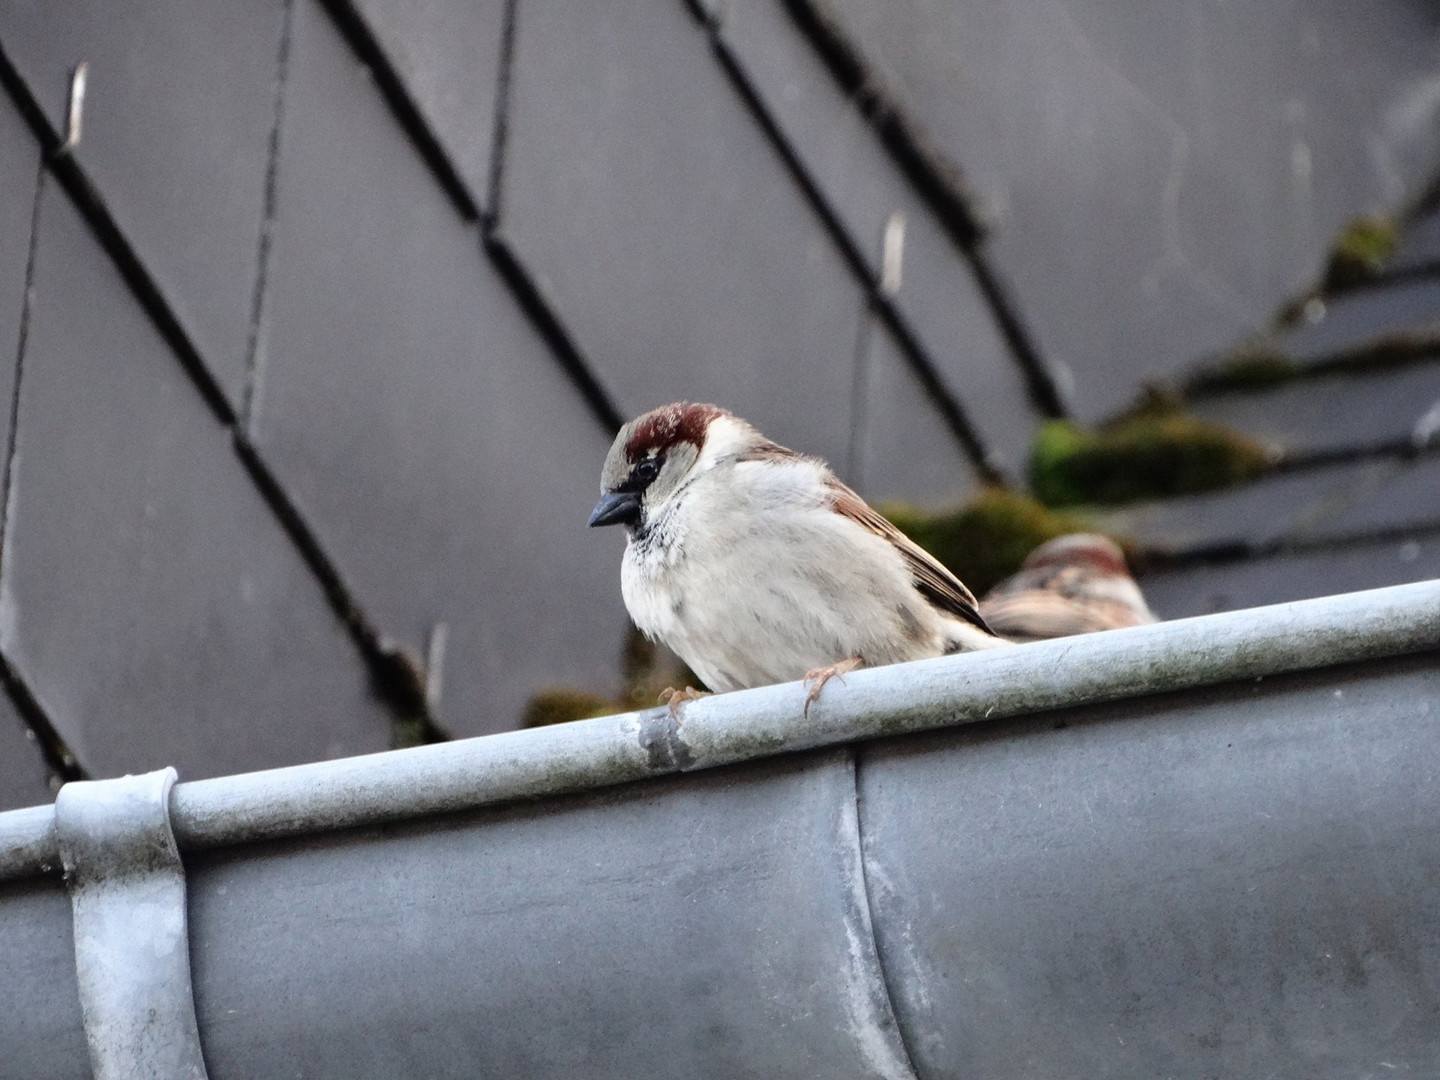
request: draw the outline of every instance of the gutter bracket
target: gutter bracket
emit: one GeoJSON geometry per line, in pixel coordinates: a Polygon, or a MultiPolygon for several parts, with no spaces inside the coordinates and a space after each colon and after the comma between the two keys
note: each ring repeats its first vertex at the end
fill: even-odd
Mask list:
{"type": "Polygon", "coordinates": [[[189,958],[185,875],[170,822],[170,793],[178,775],[172,767],[155,772],[109,780],[71,782],[59,789],[55,806],[56,835],[72,904],[79,997],[95,1080],[207,1080],[193,998],[189,958]]]}

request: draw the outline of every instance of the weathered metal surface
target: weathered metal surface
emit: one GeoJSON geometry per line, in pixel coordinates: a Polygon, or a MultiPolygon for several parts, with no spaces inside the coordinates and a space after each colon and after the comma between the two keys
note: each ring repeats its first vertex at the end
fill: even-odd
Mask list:
{"type": "Polygon", "coordinates": [[[913,1077],[898,1039],[875,954],[863,889],[850,754],[842,750],[427,823],[351,833],[320,844],[305,840],[219,851],[190,859],[197,1000],[211,1068],[224,1077],[463,1077],[712,1078],[913,1077]]]}
{"type": "Polygon", "coordinates": [[[1050,1077],[1437,1075],[1440,1063],[1440,653],[1075,710],[864,748],[860,787],[868,872],[881,953],[908,1044],[925,1078],[1050,1077]]]}
{"type": "Polygon", "coordinates": [[[685,705],[678,725],[664,709],[371,756],[182,784],[175,791],[175,830],[183,846],[197,848],[416,816],[630,781],[646,776],[718,766],[794,750],[1214,684],[1440,647],[1440,580],[1074,638],[854,673],[831,685],[804,717],[805,690],[797,683],[710,697],[685,705]]]}
{"type": "MultiPolygon", "coordinates": [[[[0,1075],[17,1080],[92,1080],[81,1014],[72,941],[72,909],[57,873],[46,879],[0,884],[0,1024],[0,1075]]],[[[5,838],[0,835],[0,851],[4,850],[5,838]]],[[[54,816],[50,807],[45,808],[47,817],[54,816]]]]}
{"type": "Polygon", "coordinates": [[[169,823],[169,798],[177,774],[168,769],[114,780],[69,783],[62,788],[55,803],[57,834],[72,904],[78,994],[95,1080],[206,1080],[190,975],[185,874],[169,823]]]}
{"type": "MultiPolygon", "coordinates": [[[[1302,1062],[1309,1071],[1358,1075],[1384,1061],[1422,1075],[1440,1068],[1440,827],[1440,580],[857,673],[829,687],[805,718],[798,683],[689,702],[677,720],[664,709],[405,751],[175,786],[170,822],[189,871],[197,1012],[208,1062],[224,1076],[617,1076],[1150,1077],[1195,1071],[1254,1076],[1302,1062]]],[[[52,809],[0,814],[0,842],[16,846],[0,876],[34,876],[56,854],[52,809]]],[[[15,884],[0,892],[0,916],[28,935],[47,934],[42,893],[15,884]]],[[[0,1037],[73,1030],[65,1015],[0,1020],[0,1037]]],[[[0,974],[0,998],[23,994],[39,969],[31,959],[18,975],[0,974]]],[[[77,962],[84,975],[91,941],[81,932],[77,962]]]]}

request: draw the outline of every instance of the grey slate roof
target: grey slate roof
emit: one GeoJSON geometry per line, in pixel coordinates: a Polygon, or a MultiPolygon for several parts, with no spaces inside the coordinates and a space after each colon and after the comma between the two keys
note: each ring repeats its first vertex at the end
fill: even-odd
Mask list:
{"type": "MultiPolygon", "coordinates": [[[[401,5],[389,0],[286,0],[199,7],[168,0],[50,6],[0,0],[0,429],[8,449],[0,564],[0,649],[34,735],[18,771],[101,776],[175,762],[186,779],[378,747],[392,740],[509,729],[527,696],[548,682],[613,689],[627,630],[618,595],[617,541],[582,529],[606,442],[621,417],[674,398],[721,401],[781,440],[827,457],[867,496],[943,507],[994,479],[1019,483],[1037,425],[1069,408],[1092,420],[1254,332],[1318,273],[1330,237],[1356,212],[1412,204],[1440,162],[1435,105],[1420,91],[1439,66],[1432,13],[1397,1],[1361,14],[1292,3],[1241,14],[1193,0],[1161,14],[1145,4],[965,0],[942,9],[859,0],[616,0],[603,10],[546,0],[401,5]],[[81,141],[62,154],[71,71],[88,65],[81,141]],[[885,274],[883,236],[904,224],[897,277],[885,274]],[[440,639],[445,662],[424,687],[427,650],[440,639]]],[[[1399,453],[1439,395],[1434,360],[1193,399],[1192,409],[1283,445],[1295,467],[1242,489],[1116,513],[1117,524],[1160,553],[1143,581],[1169,615],[1434,575],[1436,458],[1399,453]]],[[[1327,314],[1281,342],[1302,362],[1434,322],[1440,228],[1423,213],[1410,222],[1388,280],[1328,301],[1327,314]]]]}

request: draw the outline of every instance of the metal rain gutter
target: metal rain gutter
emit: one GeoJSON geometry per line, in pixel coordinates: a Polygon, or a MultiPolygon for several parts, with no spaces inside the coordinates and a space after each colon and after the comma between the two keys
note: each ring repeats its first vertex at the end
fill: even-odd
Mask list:
{"type": "MultiPolygon", "coordinates": [[[[770,1035],[756,1017],[831,1015],[821,1029],[839,1033],[831,1051],[822,1051],[818,1035],[790,1064],[772,1047],[765,1058],[767,1075],[825,1075],[825,1069],[854,1059],[842,1075],[947,1076],[947,1053],[966,1075],[1034,1075],[1023,1054],[1013,1058],[1017,1071],[974,1068],[988,1059],[989,1036],[935,1015],[935,960],[916,953],[909,936],[943,907],[949,913],[936,926],[954,928],[955,911],[940,903],[914,908],[923,890],[900,880],[914,871],[897,852],[925,844],[930,827],[1000,776],[1051,785],[1050,799],[1062,801],[1079,790],[1092,808],[1097,797],[1117,798],[1128,808],[1144,804],[1143,776],[1107,780],[1108,788],[1094,789],[1094,778],[1114,761],[1153,754],[1152,771],[1214,751],[1204,740],[1207,728],[1191,723],[1160,740],[1165,718],[1191,710],[1219,718],[1212,725],[1249,717],[1231,740],[1269,729],[1273,738],[1256,746],[1272,775],[1294,775],[1293,828],[1305,831],[1322,808],[1338,805],[1337,792],[1316,781],[1324,762],[1305,756],[1325,739],[1341,738],[1351,757],[1359,729],[1348,714],[1316,724],[1312,682],[1286,682],[1275,698],[1255,695],[1255,682],[1303,672],[1317,672],[1337,703],[1361,687],[1411,684],[1429,689],[1440,638],[1440,581],[1300,602],[854,673],[833,684],[803,717],[803,691],[797,683],[701,699],[684,707],[678,722],[663,708],[560,726],[170,786],[166,775],[67,785],[56,805],[0,814],[0,880],[52,882],[59,866],[66,867],[83,1019],[94,1075],[204,1075],[198,1043],[233,1054],[230,1072],[254,1055],[258,1039],[273,1053],[308,1039],[285,1028],[285,1014],[276,1012],[266,1032],[241,1032],[205,1006],[257,976],[226,967],[223,980],[205,965],[237,964],[238,931],[268,934],[275,923],[296,918],[296,933],[325,940],[311,965],[280,977],[286,990],[309,1002],[329,984],[304,982],[318,965],[351,963],[348,941],[329,937],[309,922],[324,922],[327,909],[290,909],[269,894],[233,899],[263,877],[282,897],[301,880],[322,892],[356,874],[348,888],[380,892],[350,917],[394,927],[397,903],[445,939],[530,916],[521,914],[529,901],[559,906],[569,913],[526,951],[514,978],[529,979],[556,931],[583,935],[588,915],[583,893],[573,897],[549,878],[453,924],[441,917],[456,896],[474,898],[540,871],[531,864],[588,832],[593,846],[571,853],[583,878],[590,851],[650,868],[629,878],[596,877],[592,895],[598,913],[604,894],[619,888],[631,901],[655,906],[669,930],[686,924],[669,905],[675,867],[688,864],[707,890],[742,877],[757,859],[777,876],[762,877],[755,899],[769,882],[788,875],[819,892],[808,908],[803,897],[787,902],[778,893],[769,926],[771,948],[817,933],[814,971],[738,1001],[736,1014],[759,1009],[748,1021],[735,1020],[738,1036],[760,1046],[770,1035]],[[450,898],[412,909],[409,893],[388,883],[387,870],[423,850],[432,865],[450,866],[456,877],[450,898]],[[1075,750],[1069,756],[1046,757],[1057,735],[1036,736],[1073,723],[1087,733],[1073,738],[1116,740],[1075,750]],[[162,956],[170,967],[161,977],[126,988],[112,973],[140,971],[140,955],[162,956]],[[200,949],[193,1001],[187,949],[174,947],[176,925],[184,938],[187,908],[199,914],[188,932],[190,950],[200,949]],[[147,889],[149,921],[95,916],[97,910],[120,910],[147,889]],[[505,861],[491,845],[516,832],[507,880],[488,871],[505,861]],[[915,753],[913,740],[870,742],[883,737],[932,733],[933,749],[915,753]],[[674,824],[693,814],[695,831],[678,850],[672,848],[674,824]],[[134,1018],[164,1017],[159,1043],[144,1043],[145,1025],[134,1018]],[[930,771],[927,785],[890,784],[886,776],[930,771]],[[742,845],[717,864],[705,863],[705,846],[742,845]],[[721,770],[656,788],[632,782],[721,770]],[[1419,653],[1421,665],[1391,671],[1382,661],[1419,653]],[[149,803],[122,812],[126,793],[149,792],[149,803]],[[808,823],[792,836],[773,834],[774,821],[808,823]],[[744,816],[766,799],[775,799],[774,813],[751,819],[744,816]],[[142,1072],[139,1061],[158,1061],[162,1053],[178,1055],[162,1068],[142,1072]],[[458,862],[454,852],[474,843],[484,856],[458,862]],[[190,896],[178,861],[164,856],[166,849],[186,855],[190,896]],[[1102,723],[1092,719],[1098,706],[1126,722],[1102,723]],[[634,811],[635,800],[659,800],[649,814],[634,811]],[[1003,743],[1005,756],[971,774],[1003,743]],[[656,844],[670,853],[660,863],[650,863],[656,844]],[[790,926],[789,919],[811,920],[815,926],[790,926]],[[111,897],[97,908],[97,887],[111,897]],[[963,792],[946,790],[965,776],[963,792]],[[732,806],[737,786],[748,795],[732,806]],[[653,829],[649,844],[634,838],[653,829]],[[825,1053],[834,1052],[830,1065],[819,1064],[825,1053]],[[165,919],[153,918],[156,909],[169,911],[165,919]]],[[[634,1049],[653,1037],[639,1035],[618,1049],[615,1035],[541,1038],[549,1058],[522,1064],[529,1050],[458,1039],[454,1075],[467,1075],[488,1053],[515,1063],[502,1075],[543,1075],[577,1046],[599,1041],[585,1064],[569,1063],[585,1075],[737,1075],[755,1066],[737,1064],[718,1049],[671,1055],[668,1066],[634,1049]]],[[[991,867],[997,881],[1015,868],[1023,843],[1012,851],[1006,836],[1032,839],[1053,827],[1057,839],[1024,856],[1064,880],[1065,868],[1052,863],[1071,838],[1072,822],[1051,823],[1038,808],[1022,819],[991,822],[1000,832],[961,859],[955,853],[925,857],[925,872],[942,876],[960,893],[984,891],[985,881],[952,878],[962,865],[991,867]]],[[[1424,723],[1430,705],[1424,692],[1402,691],[1397,699],[1414,707],[1396,722],[1410,753],[1387,764],[1354,765],[1357,775],[1373,765],[1377,781],[1440,759],[1440,725],[1424,723]]],[[[1189,1057],[1142,1056],[1145,1068],[1192,1067],[1200,1059],[1258,1067],[1254,1038],[1221,1034],[1189,1057]]],[[[365,945],[360,967],[401,963],[406,956],[430,956],[431,968],[410,974],[419,983],[450,961],[428,941],[365,945]]],[[[755,953],[734,944],[756,930],[753,918],[711,943],[714,954],[764,984],[755,953]]],[[[1250,821],[1215,819],[1192,838],[1198,850],[1208,844],[1222,846],[1244,833],[1248,845],[1243,851],[1263,849],[1267,834],[1252,838],[1250,821]]],[[[1125,842],[1144,845],[1162,819],[1182,831],[1195,829],[1196,806],[1181,807],[1178,786],[1148,828],[1125,842]]],[[[1246,766],[1212,763],[1194,773],[1174,772],[1182,787],[1198,777],[1218,791],[1246,766]]],[[[1423,964],[1409,995],[1440,1006],[1440,972],[1423,964]]],[[[421,1053],[393,1075],[448,1075],[447,1069],[421,1053]]],[[[1145,857],[1175,861],[1171,876],[1200,873],[1183,848],[1145,857]]],[[[554,982],[556,997],[583,996],[589,984],[578,973],[554,982]]],[[[1266,790],[1257,778],[1229,794],[1234,810],[1266,790]]],[[[964,834],[980,813],[960,818],[946,843],[972,843],[964,834]]],[[[613,991],[596,998],[591,1011],[627,1008],[613,991]]],[[[1382,836],[1364,856],[1377,867],[1391,856],[1382,836]]],[[[438,1001],[467,1001],[445,982],[429,988],[438,1001]]],[[[1430,908],[1411,904],[1405,931],[1425,935],[1416,920],[1430,908]]],[[[1150,1022],[1156,1031],[1176,1022],[1159,1004],[1150,1022]]],[[[1417,945],[1416,964],[1432,943],[1440,957],[1440,929],[1417,945]]],[[[979,981],[1000,985],[1010,978],[1004,963],[979,981]]],[[[1417,816],[1435,793],[1422,791],[1407,804],[1417,816]]],[[[1410,1039],[1406,1046],[1433,1046],[1440,1063],[1440,1037],[1410,1039]]],[[[326,1076],[329,1057],[310,1060],[306,1073],[326,1076]]],[[[349,1075],[388,1075],[348,1060],[349,1075]]],[[[1346,997],[1325,998],[1320,1006],[1344,1013],[1346,997]]],[[[0,933],[4,933],[8,894],[0,887],[0,933]]],[[[1107,864],[1117,879],[1132,873],[1128,863],[1107,864]]],[[[396,1006],[377,999],[368,1021],[396,1006]]],[[[1012,1000],[1030,993],[1031,981],[1006,992],[1012,1000]]],[[[347,893],[326,893],[332,906],[350,903],[347,893]]],[[[1229,969],[1218,959],[1211,977],[1223,982],[1229,969]]],[[[0,1053],[8,1037],[19,1037],[0,1020],[0,1053]]],[[[660,978],[652,964],[631,981],[660,978]]],[[[1131,914],[1132,926],[1151,918],[1149,908],[1131,914]]],[[[289,1068],[296,1061],[267,1059],[266,1068],[289,1068]]],[[[986,936],[976,939],[971,959],[978,964],[986,936]]],[[[1011,1020],[1009,1013],[991,1019],[998,1032],[1011,1020]]],[[[1114,836],[1085,842],[1106,851],[1114,836]]],[[[1440,819],[1426,818],[1423,824],[1440,836],[1440,819]]],[[[710,952],[689,958],[702,967],[711,962],[710,952]]],[[[1092,1034],[1067,1036],[1072,1050],[1092,1034]]],[[[1139,1023],[1129,1034],[1143,1042],[1147,1030],[1139,1023]]],[[[731,919],[734,903],[719,906],[723,919],[731,919]]],[[[1037,1021],[1017,1016],[1018,1032],[1037,1021]]],[[[1114,818],[1115,828],[1127,831],[1129,818],[1114,818]]],[[[636,949],[613,959],[623,968],[636,949]]],[[[1009,807],[1001,786],[995,807],[1009,807]]],[[[5,998],[5,976],[0,974],[0,1004],[5,998]]],[[[605,916],[620,927],[627,915],[605,916]]],[[[597,965],[609,944],[597,944],[597,965]]]]}

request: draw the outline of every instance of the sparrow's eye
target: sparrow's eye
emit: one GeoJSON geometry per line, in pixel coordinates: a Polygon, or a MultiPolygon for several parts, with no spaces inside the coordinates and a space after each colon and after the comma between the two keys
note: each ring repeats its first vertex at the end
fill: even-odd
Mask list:
{"type": "Polygon", "coordinates": [[[649,458],[639,463],[634,470],[635,476],[644,483],[648,483],[654,480],[660,471],[660,461],[655,458],[649,458]]]}

